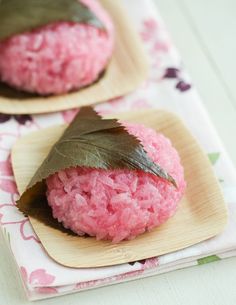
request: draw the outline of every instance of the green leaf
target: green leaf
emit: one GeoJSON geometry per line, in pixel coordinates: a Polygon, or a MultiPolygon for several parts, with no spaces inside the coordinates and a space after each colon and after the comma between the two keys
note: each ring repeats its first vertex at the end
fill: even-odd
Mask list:
{"type": "Polygon", "coordinates": [[[90,107],[83,107],[61,137],[54,145],[48,155],[35,174],[29,184],[27,189],[20,198],[17,203],[20,210],[27,215],[35,217],[39,220],[49,221],[45,212],[48,213],[47,203],[45,204],[46,199],[45,195],[46,191],[45,179],[51,175],[61,170],[72,167],[83,167],[103,169],[117,169],[140,170],[157,176],[168,181],[176,186],[175,180],[163,169],[149,158],[143,147],[137,138],[127,132],[125,128],[115,119],[103,119],[90,107]]]}
{"type": "Polygon", "coordinates": [[[79,23],[85,23],[93,25],[99,28],[105,28],[101,22],[89,8],[77,0],[0,0],[0,41],[20,33],[26,32],[51,23],[61,21],[69,21],[79,23]]]}
{"type": "Polygon", "coordinates": [[[198,265],[202,265],[208,263],[220,260],[220,257],[216,255],[212,255],[210,256],[204,257],[197,260],[198,265]]]}
{"type": "Polygon", "coordinates": [[[38,182],[63,169],[71,167],[83,167],[105,169],[118,169],[141,170],[155,175],[167,180],[175,185],[174,179],[169,175],[158,165],[151,160],[148,156],[137,138],[129,134],[123,126],[115,119],[103,119],[90,107],[83,107],[59,140],[53,147],[48,156],[40,167],[28,186],[31,187],[38,182]]]}
{"type": "Polygon", "coordinates": [[[218,152],[212,152],[214,153],[210,153],[209,152],[208,157],[212,165],[215,165],[220,156],[220,153],[218,152]]]}

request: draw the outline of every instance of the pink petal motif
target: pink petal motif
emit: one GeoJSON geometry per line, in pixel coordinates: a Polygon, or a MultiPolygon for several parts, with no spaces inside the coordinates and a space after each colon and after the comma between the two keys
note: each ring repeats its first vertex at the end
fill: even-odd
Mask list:
{"type": "Polygon", "coordinates": [[[152,18],[150,18],[146,20],[145,19],[144,24],[145,28],[149,31],[155,32],[158,28],[158,24],[156,20],[152,18]]]}
{"type": "Polygon", "coordinates": [[[77,290],[81,290],[91,288],[96,286],[100,286],[104,284],[109,283],[113,281],[114,281],[115,277],[113,276],[110,277],[101,279],[93,280],[85,282],[80,282],[75,285],[75,289],[77,290]]]}
{"type": "Polygon", "coordinates": [[[56,288],[50,287],[37,287],[39,288],[35,288],[35,290],[37,293],[44,294],[57,294],[58,292],[56,288]]]}
{"type": "Polygon", "coordinates": [[[169,45],[165,42],[160,41],[156,41],[153,47],[153,48],[156,52],[160,51],[164,53],[167,53],[169,49],[169,45]]]}
{"type": "Polygon", "coordinates": [[[168,68],[166,68],[165,73],[163,77],[166,78],[178,78],[179,76],[180,70],[178,68],[170,67],[168,68]]]}
{"type": "Polygon", "coordinates": [[[186,81],[181,80],[177,83],[176,88],[177,89],[181,92],[184,92],[189,90],[190,88],[191,90],[191,84],[184,82],[186,81]]]}
{"type": "MultiPolygon", "coordinates": [[[[25,267],[21,266],[20,268],[20,272],[24,283],[36,284],[45,285],[50,284],[54,281],[55,277],[48,274],[47,275],[44,269],[38,269],[34,271],[30,274],[30,277],[28,281],[28,276],[27,271],[25,267]]],[[[42,294],[54,294],[58,293],[57,289],[52,287],[39,287],[35,288],[35,291],[42,294]]]]}
{"type": "Polygon", "coordinates": [[[21,266],[20,268],[20,272],[23,280],[25,284],[26,283],[28,282],[28,278],[27,271],[25,267],[21,266]]]}
{"type": "Polygon", "coordinates": [[[11,193],[17,193],[17,188],[15,182],[15,181],[8,179],[0,179],[0,189],[6,192],[11,193]]]}
{"type": "Polygon", "coordinates": [[[70,110],[67,110],[62,112],[63,120],[64,118],[65,123],[70,123],[74,118],[78,111],[78,109],[74,109],[70,110]]]}
{"type": "Polygon", "coordinates": [[[158,266],[159,264],[158,258],[157,257],[153,257],[153,258],[146,259],[144,264],[143,267],[144,270],[154,268],[158,266]]]}
{"type": "Polygon", "coordinates": [[[0,224],[3,225],[10,225],[23,223],[21,222],[25,220],[25,218],[22,213],[20,213],[16,207],[14,205],[10,204],[2,204],[4,205],[0,205],[0,224]]]}
{"type": "Polygon", "coordinates": [[[21,222],[20,229],[21,237],[25,240],[33,240],[37,242],[38,243],[40,243],[39,239],[38,239],[33,230],[29,222],[29,219],[28,218],[26,219],[21,222]]]}
{"type": "Polygon", "coordinates": [[[11,163],[10,154],[9,157],[8,156],[7,160],[4,161],[0,161],[0,175],[5,176],[13,176],[13,173],[11,163]]]}
{"type": "Polygon", "coordinates": [[[143,23],[144,30],[141,32],[141,36],[144,41],[149,41],[153,40],[155,36],[158,29],[158,24],[155,19],[150,18],[146,20],[143,23]]]}
{"type": "Polygon", "coordinates": [[[140,99],[142,98],[135,100],[132,102],[132,107],[143,108],[147,108],[149,105],[148,101],[145,99],[140,99]]]}
{"type": "Polygon", "coordinates": [[[140,275],[145,271],[142,269],[140,270],[138,270],[124,273],[116,276],[116,281],[120,281],[130,278],[135,277],[140,275]]]}
{"type": "Polygon", "coordinates": [[[85,282],[81,282],[77,283],[75,288],[78,290],[86,289],[91,288],[98,284],[104,282],[102,281],[106,281],[106,279],[101,279],[97,280],[93,280],[85,282]]]}
{"type": "Polygon", "coordinates": [[[3,225],[21,225],[15,229],[18,230],[19,227],[19,229],[20,233],[23,240],[33,240],[37,242],[38,243],[40,243],[39,239],[38,239],[33,230],[29,222],[29,219],[24,217],[24,215],[20,212],[19,211],[15,205],[9,204],[4,204],[0,205],[0,224],[3,225]]]}
{"type": "Polygon", "coordinates": [[[48,274],[45,269],[37,269],[30,274],[29,281],[30,284],[44,285],[48,285],[52,284],[55,279],[55,276],[48,274]]]}

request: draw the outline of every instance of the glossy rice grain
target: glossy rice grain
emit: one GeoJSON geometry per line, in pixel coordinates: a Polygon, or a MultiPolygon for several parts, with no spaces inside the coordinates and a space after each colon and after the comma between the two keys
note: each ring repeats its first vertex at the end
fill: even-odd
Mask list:
{"type": "Polygon", "coordinates": [[[83,0],[82,2],[89,7],[102,22],[107,30],[97,28],[92,25],[69,22],[58,22],[47,25],[33,31],[16,35],[4,41],[0,42],[0,80],[17,89],[42,95],[61,94],[81,88],[90,84],[97,80],[104,70],[110,59],[113,51],[114,37],[114,33],[112,21],[108,15],[96,0],[83,0]]]}
{"type": "Polygon", "coordinates": [[[106,170],[82,168],[72,168],[61,171],[51,176],[47,180],[47,194],[48,202],[52,209],[54,217],[66,227],[70,229],[79,235],[84,235],[85,233],[98,239],[111,240],[115,243],[125,240],[133,239],[137,236],[158,226],[163,223],[175,213],[179,202],[183,195],[186,185],[184,178],[184,174],[177,151],[173,148],[171,142],[163,135],[141,125],[125,123],[129,133],[139,138],[150,158],[155,162],[163,167],[176,181],[178,189],[168,182],[154,175],[140,171],[120,170],[106,170]]]}

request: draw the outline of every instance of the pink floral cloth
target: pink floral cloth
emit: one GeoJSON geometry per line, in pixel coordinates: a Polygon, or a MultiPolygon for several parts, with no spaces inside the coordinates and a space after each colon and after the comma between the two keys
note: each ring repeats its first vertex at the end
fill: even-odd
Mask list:
{"type": "Polygon", "coordinates": [[[95,269],[72,269],[61,266],[48,257],[31,227],[28,220],[15,208],[15,201],[18,196],[16,186],[12,172],[10,156],[11,147],[18,138],[30,132],[53,125],[71,121],[77,110],[71,110],[59,113],[29,116],[30,115],[11,115],[0,114],[0,221],[3,234],[14,257],[22,279],[27,296],[31,300],[45,298],[111,284],[165,272],[193,265],[201,264],[211,261],[235,255],[236,250],[236,173],[212,125],[200,99],[183,67],[180,59],[170,39],[163,23],[154,6],[152,0],[132,0],[128,1],[122,0],[128,11],[132,11],[132,20],[142,39],[150,60],[151,69],[148,79],[133,93],[125,97],[120,97],[97,106],[96,108],[101,114],[145,108],[163,108],[179,114],[206,151],[222,187],[229,210],[229,220],[224,232],[218,236],[183,250],[157,257],[127,264],[95,269]]]}

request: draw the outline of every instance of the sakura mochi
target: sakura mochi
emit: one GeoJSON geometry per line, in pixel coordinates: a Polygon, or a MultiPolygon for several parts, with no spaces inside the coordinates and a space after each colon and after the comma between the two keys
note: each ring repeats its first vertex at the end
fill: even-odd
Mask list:
{"type": "MultiPolygon", "coordinates": [[[[94,83],[101,75],[105,69],[112,55],[114,43],[114,31],[112,22],[109,16],[99,3],[95,0],[84,0],[80,1],[91,10],[102,23],[104,27],[97,27],[90,23],[67,21],[63,21],[53,22],[32,30],[17,34],[0,41],[0,81],[5,83],[19,90],[44,95],[61,94],[76,90],[94,83]]],[[[0,30],[1,28],[1,19],[0,21],[0,30]]],[[[30,3],[29,0],[24,1],[30,3]]]]}
{"type": "Polygon", "coordinates": [[[86,235],[94,236],[99,240],[110,240],[115,243],[125,240],[130,240],[143,233],[151,230],[167,221],[170,217],[174,215],[185,190],[186,184],[184,178],[184,173],[178,153],[172,145],[169,139],[153,130],[142,125],[127,123],[123,123],[127,129],[128,133],[138,138],[147,153],[148,157],[155,163],[159,165],[174,178],[177,186],[164,179],[152,174],[140,170],[118,169],[108,169],[110,170],[79,167],[62,170],[52,175],[46,179],[48,203],[52,209],[53,217],[63,224],[64,227],[70,229],[80,236],[86,235]]]}

